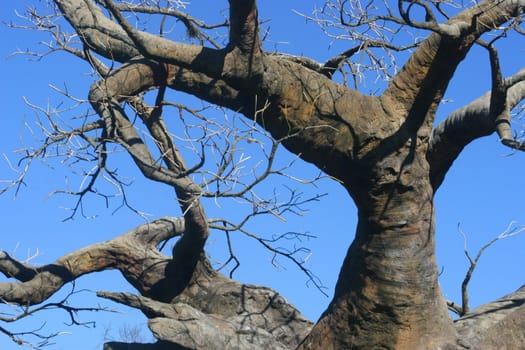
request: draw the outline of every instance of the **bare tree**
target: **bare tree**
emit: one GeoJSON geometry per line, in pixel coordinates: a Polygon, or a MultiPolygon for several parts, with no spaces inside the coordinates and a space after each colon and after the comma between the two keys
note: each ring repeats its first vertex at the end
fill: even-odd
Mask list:
{"type": "Polygon", "coordinates": [[[80,213],[86,194],[108,196],[95,185],[105,180],[124,194],[125,180],[108,164],[117,151],[124,150],[145,178],[168,185],[176,192],[181,216],[156,219],[112,240],[84,248],[38,268],[27,266],[4,254],[0,270],[15,281],[0,284],[0,295],[5,303],[30,306],[42,303],[65,284],[87,273],[116,268],[140,294],[100,292],[99,296],[142,310],[158,343],[146,344],[107,343],[105,349],[296,349],[493,349],[523,347],[525,321],[522,290],[486,306],[481,313],[468,313],[453,323],[439,286],[435,255],[433,199],[451,165],[466,145],[481,137],[496,133],[502,144],[520,152],[525,144],[514,136],[512,117],[525,96],[525,71],[503,78],[496,44],[510,35],[522,36],[523,0],[488,0],[466,6],[452,2],[427,1],[369,2],[329,0],[306,19],[315,21],[333,38],[351,40],[350,48],[326,62],[264,50],[256,1],[230,0],[227,18],[214,24],[205,23],[184,12],[184,3],[175,1],[50,0],[50,14],[27,13],[35,29],[48,32],[53,40],[48,49],[68,52],[89,63],[99,78],[90,88],[87,99],[93,109],[70,124],[57,119],[56,114],[42,108],[44,143],[25,152],[25,162],[52,154],[72,163],[91,164],[79,191],[68,191],[79,198],[72,215],[80,213]],[[280,215],[316,198],[299,199],[293,191],[288,202],[258,195],[255,187],[270,176],[286,176],[285,169],[274,166],[275,151],[280,144],[343,185],[359,210],[355,238],[342,265],[332,302],[314,325],[277,293],[267,288],[240,284],[216,271],[205,256],[205,244],[212,230],[244,232],[278,255],[288,258],[317,283],[315,277],[303,266],[302,249],[284,250],[271,239],[255,236],[245,225],[249,219],[262,214],[280,215]],[[434,125],[437,110],[457,67],[474,45],[486,49],[492,82],[491,91],[434,125]],[[208,218],[203,204],[206,198],[217,200],[231,198],[249,204],[251,211],[236,221],[208,218]],[[168,99],[171,91],[179,91],[242,116],[234,125],[168,99]],[[359,91],[361,81],[372,73],[388,83],[383,91],[371,96],[359,91]],[[173,22],[185,27],[187,42],[171,40],[166,34],[173,22]],[[237,152],[241,149],[259,150],[263,162],[252,163],[237,152]],[[177,236],[170,257],[160,252],[159,246],[177,236]],[[397,52],[409,53],[409,58],[399,70],[396,59],[397,52]],[[61,20],[65,19],[73,30],[70,34],[61,20]],[[203,166],[211,159],[214,167],[203,166]],[[179,147],[184,141],[190,150],[179,147]]]}

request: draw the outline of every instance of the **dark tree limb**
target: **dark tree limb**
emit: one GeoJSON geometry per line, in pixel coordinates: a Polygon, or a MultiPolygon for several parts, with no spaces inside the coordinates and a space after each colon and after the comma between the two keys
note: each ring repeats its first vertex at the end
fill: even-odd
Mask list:
{"type": "Polygon", "coordinates": [[[495,117],[494,122],[496,131],[502,143],[508,142],[513,140],[511,133],[511,124],[510,109],[507,103],[507,98],[508,86],[504,83],[501,70],[501,66],[497,49],[490,43],[482,42],[482,46],[488,49],[491,69],[491,78],[492,82],[489,113],[495,117]]]}
{"type": "Polygon", "coordinates": [[[254,1],[242,2],[231,1],[230,10],[231,21],[230,32],[230,43],[232,47],[222,50],[210,49],[205,47],[175,42],[135,29],[124,17],[111,0],[103,0],[106,6],[138,48],[141,54],[146,57],[170,64],[186,68],[191,67],[192,71],[203,73],[211,77],[223,79],[237,87],[243,86],[247,87],[246,81],[250,80],[254,77],[259,77],[262,73],[262,51],[258,32],[257,13],[254,1]]]}
{"type": "Polygon", "coordinates": [[[34,267],[19,261],[13,258],[6,252],[2,251],[0,254],[0,264],[1,268],[0,271],[8,278],[13,278],[19,281],[24,282],[28,281],[35,277],[37,272],[34,267]]]}

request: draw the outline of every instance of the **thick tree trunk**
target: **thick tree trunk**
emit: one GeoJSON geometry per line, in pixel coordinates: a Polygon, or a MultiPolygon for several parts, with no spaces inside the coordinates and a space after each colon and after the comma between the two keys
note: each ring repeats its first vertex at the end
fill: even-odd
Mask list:
{"type": "Polygon", "coordinates": [[[404,152],[395,153],[378,161],[377,165],[362,173],[359,192],[353,189],[352,193],[366,194],[356,199],[359,207],[359,221],[355,239],[348,252],[340,273],[333,300],[310,334],[302,344],[301,349],[444,349],[455,345],[455,332],[437,281],[438,273],[435,256],[433,200],[433,194],[428,177],[428,166],[422,154],[407,146],[404,152]]]}
{"type": "Polygon", "coordinates": [[[85,50],[124,64],[93,86],[88,97],[101,119],[91,127],[104,129],[99,147],[113,141],[128,152],[145,177],[174,187],[184,218],[165,218],[137,228],[121,237],[80,250],[43,267],[33,268],[0,252],[0,272],[21,282],[0,284],[1,301],[27,306],[41,303],[68,282],[90,272],[117,268],[142,296],[119,293],[102,293],[98,295],[142,310],[150,320],[148,324],[158,340],[155,344],[106,343],[105,349],[273,349],[364,349],[429,350],[462,348],[459,338],[472,349],[518,348],[523,343],[524,307],[523,290],[464,317],[453,325],[439,287],[435,255],[433,197],[452,162],[464,146],[476,138],[494,131],[495,118],[492,97],[450,118],[432,133],[436,110],[459,63],[480,35],[523,13],[524,1],[483,1],[439,26],[431,21],[422,24],[436,31],[420,44],[402,70],[394,76],[382,97],[368,96],[352,90],[296,62],[263,52],[255,0],[230,0],[230,29],[228,46],[218,49],[181,43],[137,30],[127,22],[121,2],[84,0],[55,0],[56,5],[84,42],[85,50]],[[199,201],[202,191],[193,181],[162,119],[162,100],[166,86],[240,113],[255,121],[296,154],[344,184],[360,210],[356,235],[343,264],[332,302],[312,330],[312,324],[277,293],[267,288],[240,284],[214,271],[204,256],[204,246],[209,233],[208,220],[199,201]],[[137,113],[156,142],[163,164],[152,154],[121,106],[122,102],[136,103],[142,93],[154,88],[160,88],[156,106],[137,113]],[[170,258],[156,249],[160,242],[179,235],[170,258]]]}

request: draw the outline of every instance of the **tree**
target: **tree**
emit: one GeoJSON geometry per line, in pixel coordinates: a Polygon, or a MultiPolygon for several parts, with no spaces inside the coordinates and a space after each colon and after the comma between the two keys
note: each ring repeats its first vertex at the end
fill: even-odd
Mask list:
{"type": "MultiPolygon", "coordinates": [[[[51,128],[43,145],[25,155],[27,161],[44,156],[52,149],[70,161],[92,161],[97,165],[85,174],[86,184],[79,193],[78,210],[86,193],[101,194],[94,183],[104,177],[121,189],[126,183],[107,163],[116,148],[125,150],[145,177],[174,188],[183,216],[154,220],[112,240],[71,253],[49,265],[33,268],[3,253],[0,268],[5,275],[19,281],[0,284],[0,294],[5,303],[32,306],[43,302],[62,286],[85,273],[117,268],[140,294],[99,293],[103,297],[143,310],[158,341],[149,345],[133,344],[130,348],[171,349],[263,348],[282,349],[441,349],[521,347],[524,339],[523,289],[453,322],[439,286],[435,255],[433,199],[452,164],[466,145],[481,137],[496,133],[503,145],[522,152],[525,147],[513,134],[511,116],[525,96],[524,70],[503,79],[496,44],[510,35],[522,34],[521,21],[525,2],[515,0],[485,1],[460,9],[442,2],[398,1],[396,11],[387,4],[327,1],[314,19],[328,32],[338,26],[358,44],[323,64],[312,60],[264,50],[256,1],[229,0],[228,21],[213,27],[178,10],[179,2],[124,2],[81,0],[54,0],[56,12],[67,20],[76,34],[68,36],[55,22],[55,16],[32,15],[38,27],[54,35],[56,47],[87,61],[101,78],[89,89],[88,100],[96,114],[83,117],[79,126],[67,129],[48,114],[51,128]],[[297,208],[301,204],[292,200],[283,205],[270,199],[253,198],[251,188],[270,175],[282,172],[273,168],[274,151],[280,144],[343,185],[359,210],[356,235],[343,262],[331,304],[314,325],[271,289],[243,285],[215,271],[205,255],[205,244],[211,229],[242,230],[244,221],[237,223],[207,218],[202,198],[233,197],[252,203],[254,210],[245,218],[297,208]],[[169,89],[183,92],[256,121],[258,129],[247,123],[237,140],[265,143],[267,165],[239,183],[240,162],[232,157],[237,143],[216,143],[210,134],[227,133],[229,129],[189,108],[165,100],[169,89]],[[457,67],[474,45],[487,49],[491,69],[492,91],[458,110],[434,127],[436,112],[457,67]],[[168,131],[165,110],[171,106],[202,119],[200,137],[186,125],[168,131]],[[360,75],[368,69],[389,81],[382,93],[370,96],[358,91],[360,75]],[[167,17],[183,23],[188,35],[188,44],[165,37],[167,17]],[[195,166],[188,166],[176,141],[183,136],[196,145],[195,166]],[[410,57],[400,70],[392,73],[384,56],[410,52],[410,57]],[[159,35],[141,30],[143,14],[157,15],[148,24],[160,26],[159,35]],[[210,148],[218,155],[215,173],[202,171],[210,148]],[[215,28],[229,28],[225,46],[207,33],[215,28]],[[170,257],[160,253],[159,246],[172,237],[178,237],[170,257]],[[59,151],[74,138],[80,140],[73,153],[59,151]],[[151,141],[137,131],[139,121],[147,128],[151,141]],[[358,52],[367,59],[353,60],[358,52]],[[413,38],[406,34],[408,29],[415,30],[413,38]],[[73,42],[77,35],[82,46],[73,42]],[[429,34],[420,40],[421,31],[429,34]]],[[[295,254],[277,250],[264,239],[261,243],[301,265],[295,254]]],[[[107,343],[105,349],[124,349],[128,344],[107,343]]]]}

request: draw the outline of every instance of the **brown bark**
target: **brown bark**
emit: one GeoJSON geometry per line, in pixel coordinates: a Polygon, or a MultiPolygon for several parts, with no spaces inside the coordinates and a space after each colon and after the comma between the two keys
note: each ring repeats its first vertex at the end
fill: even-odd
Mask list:
{"type": "MultiPolygon", "coordinates": [[[[306,335],[312,324],[301,315],[297,309],[276,292],[268,288],[243,284],[227,278],[213,270],[204,256],[193,267],[190,281],[183,281],[172,271],[177,271],[173,259],[160,253],[156,247],[161,241],[181,234],[184,230],[184,220],[176,218],[164,218],[139,227],[112,240],[86,247],[59,259],[53,263],[36,269],[21,265],[4,253],[0,257],[0,271],[13,278],[21,279],[23,283],[0,283],[0,294],[4,301],[28,306],[40,303],[48,298],[65,284],[87,273],[113,269],[119,270],[129,283],[134,286],[143,297],[122,293],[99,292],[100,296],[140,309],[151,320],[150,327],[160,341],[154,349],[167,347],[171,349],[198,348],[228,348],[228,343],[240,349],[264,348],[279,349],[292,349],[306,335]],[[33,276],[29,275],[28,269],[34,270],[33,276]],[[222,332],[214,334],[220,328],[222,332]]],[[[111,344],[106,347],[112,349],[119,344],[111,344]]]]}
{"type": "Polygon", "coordinates": [[[163,218],[136,228],[112,240],[93,245],[64,256],[51,264],[42,266],[37,268],[20,264],[15,261],[4,252],[0,257],[0,271],[8,277],[21,281],[22,283],[13,282],[0,284],[0,294],[5,301],[25,305],[35,305],[43,302],[67,283],[88,273],[112,269],[118,269],[128,281],[144,295],[154,294],[158,287],[166,277],[163,273],[170,260],[154,248],[162,241],[182,234],[185,221],[177,218],[163,218]],[[137,249],[141,246],[145,249],[137,249]]]}
{"type": "Polygon", "coordinates": [[[394,349],[433,349],[451,347],[455,344],[455,335],[437,280],[437,270],[434,252],[433,193],[425,171],[428,167],[424,155],[407,147],[407,154],[400,158],[398,154],[381,162],[385,167],[378,169],[369,182],[376,184],[382,183],[383,189],[375,186],[366,191],[375,197],[368,202],[374,204],[373,208],[360,209],[356,238],[349,249],[341,270],[332,302],[303,344],[301,349],[368,349],[372,343],[375,348],[394,349]]]}
{"type": "MultiPolygon", "coordinates": [[[[165,219],[137,228],[124,236],[80,251],[34,271],[6,255],[0,256],[0,271],[22,283],[0,284],[1,299],[22,305],[41,303],[67,282],[87,273],[116,267],[142,296],[100,292],[101,296],[142,310],[150,320],[149,325],[159,342],[155,344],[130,346],[137,349],[217,349],[221,348],[256,349],[425,349],[494,348],[522,342],[524,315],[519,292],[484,311],[476,311],[453,323],[439,287],[435,254],[433,197],[450,166],[466,143],[496,130],[494,102],[484,99],[432,130],[436,111],[456,68],[481,34],[497,27],[524,8],[515,1],[483,2],[438,26],[413,23],[437,31],[422,42],[381,96],[366,96],[298,63],[262,52],[255,1],[230,0],[230,41],[223,50],[179,43],[134,29],[111,1],[103,1],[118,23],[109,20],[92,0],[55,0],[57,5],[88,47],[99,55],[126,63],[91,87],[89,99],[104,125],[104,142],[114,142],[124,147],[145,177],[167,184],[175,190],[184,219],[165,219]],[[343,263],[332,302],[314,327],[291,305],[271,289],[240,284],[214,271],[205,258],[204,246],[209,233],[208,221],[199,197],[201,190],[192,180],[162,118],[162,98],[165,87],[185,92],[253,118],[291,151],[341,182],[358,207],[359,217],[355,238],[343,263]],[[156,107],[137,111],[156,142],[163,162],[154,158],[120,104],[156,87],[160,91],[156,107]],[[169,258],[161,254],[155,246],[172,235],[181,235],[169,258]],[[457,136],[478,122],[466,135],[457,136]],[[509,335],[509,341],[502,339],[501,334],[509,335]]],[[[520,78],[500,90],[499,103],[517,104],[524,96],[520,78]]],[[[121,349],[124,345],[111,342],[105,349],[121,349]]]]}

